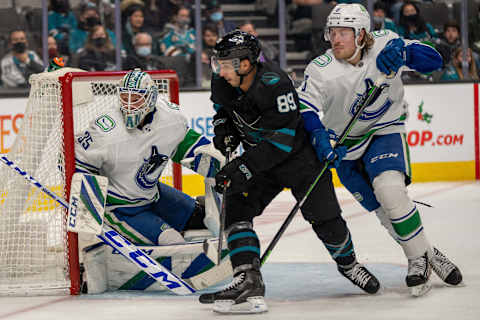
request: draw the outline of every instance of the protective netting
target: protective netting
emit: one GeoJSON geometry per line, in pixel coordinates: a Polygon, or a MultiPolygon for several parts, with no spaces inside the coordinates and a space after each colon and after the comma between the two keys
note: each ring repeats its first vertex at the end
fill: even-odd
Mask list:
{"type": "MultiPolygon", "coordinates": [[[[6,165],[0,164],[0,295],[55,294],[70,294],[70,279],[68,246],[66,226],[66,210],[37,188],[33,187],[21,176],[6,165]]],[[[65,145],[74,143],[64,139],[62,85],[58,78],[67,72],[81,72],[77,69],[64,68],[55,72],[33,75],[30,79],[31,89],[21,128],[10,151],[6,156],[20,168],[61,197],[66,198],[65,160],[74,158],[65,156],[65,145]]],[[[118,107],[115,85],[123,75],[119,73],[107,74],[85,73],[80,77],[72,77],[72,89],[74,133],[80,132],[86,128],[88,124],[108,109],[118,107]]],[[[178,103],[178,94],[177,85],[173,86],[176,92],[172,92],[171,73],[163,77],[161,73],[151,74],[159,88],[159,93],[171,101],[174,94],[178,103]]],[[[172,185],[172,165],[168,164],[162,181],[172,185]]]]}

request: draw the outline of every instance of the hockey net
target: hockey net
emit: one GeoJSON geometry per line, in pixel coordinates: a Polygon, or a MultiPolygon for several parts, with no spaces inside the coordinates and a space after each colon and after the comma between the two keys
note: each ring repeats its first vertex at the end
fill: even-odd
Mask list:
{"type": "MultiPolygon", "coordinates": [[[[83,72],[78,69],[64,68],[54,72],[37,74],[30,78],[31,88],[22,126],[7,157],[20,168],[61,197],[68,200],[71,180],[74,170],[74,134],[80,132],[105,111],[118,107],[116,95],[116,85],[126,72],[83,72]]],[[[67,232],[66,227],[66,210],[37,188],[33,187],[22,177],[5,165],[0,166],[0,295],[35,295],[78,294],[80,289],[77,235],[67,232]]],[[[154,71],[149,73],[158,85],[160,95],[175,103],[179,103],[178,79],[174,71],[154,71]]],[[[163,174],[162,181],[181,189],[181,167],[170,163],[163,174]]]]}

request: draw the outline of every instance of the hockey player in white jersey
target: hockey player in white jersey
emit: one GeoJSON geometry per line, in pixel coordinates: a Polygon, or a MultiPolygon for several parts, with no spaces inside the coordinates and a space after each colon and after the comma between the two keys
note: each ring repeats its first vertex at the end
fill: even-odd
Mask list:
{"type": "MultiPolygon", "coordinates": [[[[123,234],[126,238],[139,245],[158,245],[184,242],[180,232],[186,229],[206,228],[203,223],[204,209],[191,197],[165,184],[158,181],[169,159],[179,163],[182,159],[194,157],[194,150],[211,142],[206,138],[188,127],[187,120],[181,113],[176,105],[158,97],[158,90],[154,82],[148,74],[137,69],[126,74],[117,87],[118,107],[112,108],[93,121],[88,129],[75,136],[76,143],[75,150],[76,168],[78,172],[97,174],[108,177],[109,183],[105,217],[107,223],[123,234]]],[[[211,177],[215,174],[215,166],[220,166],[217,159],[210,157],[212,168],[211,177]]]]}
{"type": "Polygon", "coordinates": [[[410,169],[408,147],[405,137],[405,125],[406,115],[403,105],[404,88],[400,78],[401,69],[406,68],[427,74],[442,67],[442,58],[434,48],[420,42],[400,39],[398,35],[388,30],[381,30],[370,33],[370,18],[366,9],[360,4],[339,4],[328,15],[324,38],[333,46],[326,53],[312,60],[306,68],[304,81],[298,90],[306,130],[310,133],[313,144],[320,159],[332,160],[341,181],[367,211],[375,211],[383,226],[387,228],[390,234],[401,246],[408,260],[407,285],[415,296],[422,295],[430,289],[429,279],[432,269],[446,284],[457,285],[463,280],[460,270],[437,249],[431,246],[427,239],[418,209],[408,195],[406,187],[410,182],[410,169]],[[331,141],[337,139],[358,108],[359,103],[382,73],[389,75],[372,101],[365,109],[342,145],[332,148],[331,141]]]}

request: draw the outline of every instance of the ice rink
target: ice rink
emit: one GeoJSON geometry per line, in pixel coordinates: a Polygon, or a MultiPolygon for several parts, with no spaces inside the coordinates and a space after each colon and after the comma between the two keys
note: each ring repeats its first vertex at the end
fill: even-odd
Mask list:
{"type": "MultiPolygon", "coordinates": [[[[210,305],[199,305],[197,296],[180,297],[165,293],[138,293],[120,292],[70,297],[0,297],[0,319],[66,319],[71,320],[82,319],[157,319],[223,319],[229,317],[236,319],[296,319],[350,319],[421,319],[480,320],[480,241],[478,236],[480,227],[480,182],[466,181],[460,182],[414,184],[409,187],[409,193],[413,199],[431,204],[434,208],[419,206],[427,235],[431,242],[460,267],[464,277],[463,287],[448,287],[433,275],[433,289],[424,297],[414,298],[409,295],[404,279],[406,275],[406,261],[400,248],[388,235],[375,216],[364,211],[343,187],[336,190],[343,210],[343,214],[350,228],[359,261],[367,265],[383,284],[382,292],[373,296],[367,295],[352,285],[338,273],[326,250],[299,212],[262,270],[267,287],[266,300],[269,307],[269,313],[253,315],[221,315],[213,313],[210,305]]],[[[287,191],[276,198],[263,215],[255,219],[255,227],[265,248],[294,204],[293,199],[287,191]]]]}

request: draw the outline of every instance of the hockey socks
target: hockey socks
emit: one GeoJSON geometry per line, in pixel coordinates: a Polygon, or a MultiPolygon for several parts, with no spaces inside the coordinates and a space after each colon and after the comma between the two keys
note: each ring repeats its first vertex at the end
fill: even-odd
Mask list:
{"type": "Polygon", "coordinates": [[[234,274],[234,278],[230,284],[226,286],[223,290],[207,294],[202,294],[198,300],[202,303],[214,303],[213,311],[221,313],[257,313],[269,311],[264,299],[265,288],[260,271],[260,253],[259,240],[250,222],[241,222],[231,225],[227,240],[234,274]]]}

